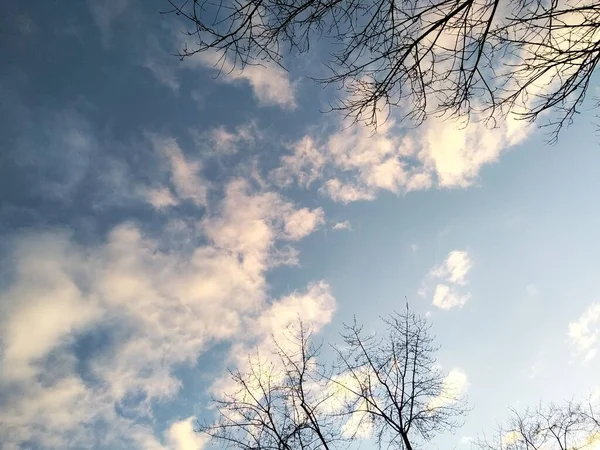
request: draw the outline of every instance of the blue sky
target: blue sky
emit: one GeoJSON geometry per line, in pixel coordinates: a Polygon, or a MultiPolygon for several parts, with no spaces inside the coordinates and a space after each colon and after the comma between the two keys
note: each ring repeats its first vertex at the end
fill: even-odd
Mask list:
{"type": "Polygon", "coordinates": [[[460,130],[455,123],[432,120],[413,130],[391,120],[375,134],[359,126],[349,128],[337,114],[320,114],[333,96],[303,77],[315,73],[315,54],[290,60],[290,73],[267,65],[216,77],[211,54],[182,62],[170,55],[183,43],[176,17],[158,15],[167,2],[130,0],[80,1],[59,9],[54,1],[31,3],[9,0],[1,6],[0,131],[0,439],[4,448],[108,448],[189,450],[207,444],[191,431],[194,418],[208,415],[207,395],[222,383],[225,365],[240,362],[252,345],[260,346],[299,315],[319,329],[323,338],[335,340],[342,323],[356,314],[368,329],[377,329],[379,316],[403,307],[406,297],[413,309],[430,317],[440,345],[439,362],[468,396],[472,411],[454,436],[441,436],[433,446],[468,448],[468,439],[491,428],[507,414],[507,407],[563,399],[598,391],[600,310],[597,281],[600,270],[599,152],[593,112],[588,108],[552,147],[546,146],[543,132],[510,120],[492,131],[477,123],[460,130]]]}

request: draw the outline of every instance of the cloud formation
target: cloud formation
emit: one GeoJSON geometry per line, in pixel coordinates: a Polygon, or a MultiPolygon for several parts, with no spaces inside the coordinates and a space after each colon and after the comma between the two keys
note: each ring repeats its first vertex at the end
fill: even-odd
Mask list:
{"type": "MultiPolygon", "coordinates": [[[[177,365],[189,366],[215,341],[237,338],[240,343],[253,336],[251,330],[276,332],[300,312],[321,325],[330,321],[335,302],[326,284],[318,282],[309,286],[305,293],[295,293],[279,300],[268,298],[266,274],[273,267],[297,262],[291,244],[313,232],[323,221],[323,210],[297,207],[274,192],[257,191],[247,180],[234,179],[226,187],[224,196],[190,233],[200,233],[206,243],[176,253],[132,223],[124,223],[112,229],[104,242],[84,247],[66,232],[31,233],[17,240],[9,264],[15,268],[11,284],[0,296],[5,312],[0,322],[0,333],[4,349],[2,357],[2,389],[6,406],[0,413],[1,433],[11,439],[5,443],[10,448],[27,441],[44,442],[45,448],[61,448],[67,444],[84,446],[102,442],[110,446],[125,439],[132,448],[185,448],[190,442],[185,423],[173,425],[162,443],[144,423],[152,416],[153,404],[172,398],[182,385],[174,370],[177,365]],[[77,353],[81,340],[95,343],[85,354],[77,353]],[[112,430],[100,438],[103,423],[112,430]]],[[[167,140],[166,153],[171,164],[172,183],[179,197],[205,201],[204,188],[197,184],[198,166],[185,159],[174,142],[167,140]]]]}
{"type": "MultiPolygon", "coordinates": [[[[440,265],[435,267],[429,271],[427,285],[435,285],[433,292],[433,303],[437,308],[445,310],[462,307],[466,304],[470,297],[470,293],[466,292],[462,289],[467,283],[467,276],[473,265],[472,259],[467,251],[462,251],[456,250],[450,252],[447,257],[440,265]]],[[[426,286],[422,291],[424,295],[430,287],[426,286]]]]}
{"type": "Polygon", "coordinates": [[[589,362],[596,356],[597,350],[598,335],[600,332],[600,303],[593,303],[588,308],[576,321],[569,323],[568,330],[568,337],[575,356],[579,356],[583,357],[584,362],[589,362]]]}
{"type": "Polygon", "coordinates": [[[297,105],[295,95],[296,88],[295,83],[290,80],[288,72],[275,65],[248,65],[241,69],[224,56],[215,53],[205,52],[198,55],[193,56],[185,60],[191,66],[198,64],[205,67],[213,69],[219,73],[219,80],[229,84],[248,83],[252,89],[254,95],[262,106],[278,106],[284,109],[295,109],[297,105]]]}
{"type": "MultiPolygon", "coordinates": [[[[165,138],[153,137],[151,140],[157,152],[167,160],[170,166],[170,180],[180,200],[188,199],[200,206],[206,205],[207,199],[207,183],[201,176],[202,165],[200,161],[190,161],[186,157],[174,138],[165,138]]],[[[163,198],[163,203],[168,201],[163,198]]]]}
{"type": "Polygon", "coordinates": [[[443,120],[432,117],[415,130],[406,130],[390,119],[375,131],[360,124],[349,126],[342,121],[339,125],[339,131],[308,134],[290,148],[290,153],[281,157],[281,166],[273,171],[273,177],[283,186],[296,181],[300,186],[308,186],[319,179],[321,186],[321,191],[337,202],[346,203],[375,199],[380,192],[399,194],[428,189],[434,186],[442,188],[464,188],[476,183],[481,167],[496,161],[502,152],[522,142],[529,135],[529,130],[524,123],[511,118],[492,131],[482,122],[472,122],[467,125],[451,120],[443,120]]]}
{"type": "Polygon", "coordinates": [[[428,405],[430,409],[445,407],[453,404],[460,400],[466,393],[469,385],[467,374],[461,369],[457,368],[453,368],[444,379],[442,389],[439,395],[431,400],[428,405]]]}
{"type": "Polygon", "coordinates": [[[340,222],[337,222],[333,224],[332,229],[334,231],[338,231],[345,230],[352,231],[352,227],[350,222],[348,220],[340,222]]]}
{"type": "Polygon", "coordinates": [[[204,448],[206,444],[206,438],[194,431],[195,417],[190,417],[185,420],[174,422],[167,431],[167,442],[169,450],[196,450],[204,448]]]}

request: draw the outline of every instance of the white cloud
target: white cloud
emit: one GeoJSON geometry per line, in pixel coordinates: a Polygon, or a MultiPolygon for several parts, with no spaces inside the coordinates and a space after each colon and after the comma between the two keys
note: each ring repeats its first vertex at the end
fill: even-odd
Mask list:
{"type": "MultiPolygon", "coordinates": [[[[372,416],[366,412],[353,413],[342,427],[342,436],[346,438],[368,439],[373,435],[373,430],[372,416]]],[[[359,410],[365,411],[368,409],[366,400],[356,407],[359,410]]]]}
{"type": "Polygon", "coordinates": [[[359,123],[350,126],[343,122],[339,125],[340,130],[330,134],[324,133],[304,136],[297,144],[291,147],[291,153],[281,158],[281,167],[273,171],[275,178],[287,185],[295,180],[300,186],[306,186],[318,179],[322,184],[321,189],[335,201],[345,203],[364,200],[373,200],[379,192],[386,191],[398,194],[428,189],[436,185],[442,188],[466,187],[475,183],[482,167],[497,160],[503,151],[523,141],[528,135],[528,129],[523,121],[507,120],[494,129],[488,129],[484,123],[474,121],[466,126],[459,122],[432,117],[415,130],[403,129],[391,120],[380,126],[376,133],[359,123]]]}
{"type": "Polygon", "coordinates": [[[70,246],[66,235],[62,234],[57,236],[47,235],[32,236],[19,243],[16,251],[20,256],[14,263],[16,277],[21,281],[8,290],[0,294],[0,303],[6,308],[5,315],[11,317],[10,322],[0,322],[0,329],[4,338],[2,373],[4,380],[9,381],[31,378],[35,373],[33,365],[38,359],[43,357],[66,337],[83,328],[100,317],[100,313],[92,298],[87,302],[80,302],[81,297],[86,295],[80,289],[77,283],[70,275],[82,262],[81,255],[70,246]],[[35,330],[30,328],[35,324],[35,330]]]}
{"type": "Polygon", "coordinates": [[[135,40],[139,49],[131,54],[138,54],[138,64],[142,67],[148,69],[158,82],[172,91],[173,94],[178,94],[180,86],[180,80],[179,73],[182,68],[179,61],[172,56],[172,49],[175,44],[174,40],[168,40],[166,35],[158,33],[151,33],[144,35],[136,35],[135,40]]]}
{"type": "Polygon", "coordinates": [[[192,130],[190,131],[196,145],[201,152],[204,160],[226,160],[229,156],[237,154],[242,147],[246,153],[250,151],[263,141],[265,137],[262,132],[254,121],[251,121],[232,128],[223,126],[214,127],[206,131],[202,131],[192,130]]]}
{"type": "MultiPolygon", "coordinates": [[[[282,298],[277,302],[272,304],[261,316],[258,321],[260,325],[260,332],[264,339],[270,339],[271,336],[280,337],[289,326],[293,325],[300,319],[312,330],[317,331],[330,322],[333,316],[335,309],[335,300],[327,283],[322,281],[309,285],[305,292],[294,292],[282,298]]],[[[281,345],[283,341],[279,339],[281,345]]]]}
{"type": "Polygon", "coordinates": [[[467,251],[452,251],[441,265],[435,268],[431,271],[431,275],[435,277],[447,280],[450,284],[463,285],[467,284],[466,277],[472,266],[472,262],[470,256],[467,251]]]}
{"type": "Polygon", "coordinates": [[[201,450],[206,444],[206,438],[194,431],[194,427],[195,417],[189,417],[187,419],[173,423],[167,431],[167,441],[169,450],[201,450]]]}
{"type": "Polygon", "coordinates": [[[228,155],[237,153],[239,146],[243,144],[246,147],[253,145],[262,138],[262,136],[255,123],[250,123],[238,126],[233,131],[229,131],[224,127],[217,127],[208,132],[208,139],[211,146],[216,153],[222,155],[228,155]]]}
{"type": "Polygon", "coordinates": [[[26,395],[9,397],[0,410],[0,431],[3,436],[3,444],[10,448],[19,448],[18,443],[30,440],[39,440],[43,442],[45,448],[66,448],[65,436],[70,434],[70,446],[88,446],[91,439],[90,431],[85,428],[98,417],[106,417],[111,415],[111,411],[103,400],[101,395],[97,395],[86,386],[81,379],[74,376],[68,376],[59,380],[50,387],[43,386],[39,383],[30,383],[26,395]]]}
{"type": "Polygon", "coordinates": [[[168,61],[162,61],[161,59],[150,56],[148,56],[142,65],[149,70],[159,82],[170,89],[175,93],[179,92],[180,83],[175,66],[173,68],[174,61],[166,60],[168,61]]]}
{"type": "Polygon", "coordinates": [[[286,186],[296,181],[300,186],[308,188],[316,180],[322,176],[322,171],[327,161],[325,156],[319,148],[313,138],[306,136],[299,141],[290,146],[291,154],[281,156],[281,164],[279,168],[274,169],[271,175],[274,179],[276,184],[280,186],[286,186]]]}
{"type": "Polygon", "coordinates": [[[402,161],[398,156],[399,144],[390,131],[393,126],[392,121],[381,128],[377,134],[373,134],[367,129],[361,126],[349,127],[339,133],[332,135],[327,141],[327,152],[333,160],[335,165],[345,171],[355,172],[362,185],[371,189],[382,189],[397,193],[399,188],[405,184],[409,176],[402,161]]]}
{"type": "Polygon", "coordinates": [[[462,294],[458,292],[453,288],[447,285],[443,284],[438,284],[435,289],[433,299],[433,304],[437,307],[441,309],[450,309],[456,307],[461,307],[465,305],[470,297],[470,293],[462,294]]]}
{"type": "Polygon", "coordinates": [[[332,226],[332,230],[337,231],[345,230],[352,231],[352,227],[350,222],[347,220],[341,222],[337,222],[332,226]]]}
{"type": "Polygon", "coordinates": [[[590,349],[586,354],[584,358],[584,363],[588,363],[594,359],[597,353],[597,348],[592,348],[594,349],[590,349]]]}
{"type": "Polygon", "coordinates": [[[321,190],[327,193],[332,200],[346,204],[349,203],[362,200],[372,200],[375,198],[375,194],[369,189],[362,186],[345,183],[336,178],[334,178],[327,181],[321,190]]]}
{"type": "Polygon", "coordinates": [[[226,200],[221,204],[220,215],[203,220],[203,226],[208,237],[213,240],[216,246],[220,248],[226,248],[244,255],[242,263],[247,268],[253,267],[252,272],[260,272],[273,261],[273,244],[276,239],[298,240],[314,230],[323,221],[323,211],[319,208],[312,210],[306,208],[295,209],[291,203],[284,201],[281,196],[273,192],[267,192],[256,195],[249,195],[250,183],[241,179],[230,182],[226,189],[226,200]]]}
{"type": "Polygon", "coordinates": [[[439,265],[430,270],[427,281],[419,290],[419,295],[426,296],[428,291],[432,288],[431,283],[435,285],[433,289],[433,303],[436,307],[446,310],[453,308],[462,307],[467,303],[470,297],[470,293],[464,292],[462,288],[467,284],[467,276],[473,264],[471,257],[467,251],[460,251],[456,250],[450,252],[445,260],[439,265]]]}
{"type": "MultiPolygon", "coordinates": [[[[174,138],[160,138],[155,136],[151,138],[154,148],[169,161],[170,167],[170,179],[174,187],[178,197],[181,199],[189,199],[199,206],[206,205],[207,199],[207,181],[203,179],[201,175],[202,165],[200,161],[189,161],[185,156],[174,138]]],[[[151,191],[149,201],[155,206],[155,202],[162,203],[169,202],[173,200],[166,197],[164,189],[160,188],[158,192],[163,195],[156,196],[157,190],[151,191]]]]}
{"type": "Polygon", "coordinates": [[[151,188],[146,191],[146,196],[149,203],[157,209],[161,209],[176,205],[178,202],[174,196],[169,188],[165,187],[161,187],[157,188],[151,188]]]}
{"type": "Polygon", "coordinates": [[[432,409],[451,405],[461,399],[467,391],[469,384],[467,374],[462,369],[454,368],[448,373],[443,382],[442,392],[436,397],[429,402],[428,407],[432,409]]]}
{"type": "Polygon", "coordinates": [[[445,121],[433,119],[426,122],[423,128],[419,128],[417,132],[419,136],[418,141],[423,143],[418,153],[418,157],[422,164],[436,175],[440,187],[468,187],[476,180],[480,170],[485,165],[496,161],[502,152],[510,146],[506,127],[502,126],[498,129],[490,129],[482,122],[473,122],[463,128],[460,123],[450,120],[445,121]]]}
{"type": "Polygon", "coordinates": [[[225,58],[221,58],[217,53],[210,53],[206,52],[199,55],[188,58],[183,62],[193,66],[198,63],[206,67],[213,68],[219,71],[219,79],[228,83],[247,82],[252,88],[254,94],[261,105],[272,105],[279,106],[286,109],[294,109],[296,106],[295,93],[296,88],[295,83],[290,80],[289,75],[286,71],[277,66],[271,65],[247,65],[243,70],[233,64],[233,62],[225,58]]]}
{"type": "Polygon", "coordinates": [[[522,435],[517,431],[510,431],[505,433],[504,433],[502,437],[502,445],[503,447],[507,447],[515,444],[521,440],[522,439],[522,435]]]}
{"type": "MultiPolygon", "coordinates": [[[[271,363],[275,369],[270,376],[282,375],[277,370],[278,359],[274,357],[275,347],[274,338],[280,348],[292,354],[298,350],[295,339],[289,339],[289,332],[301,321],[306,328],[312,332],[318,332],[332,320],[336,305],[329,284],[320,281],[309,285],[305,291],[296,291],[278,300],[263,311],[247,328],[246,342],[241,342],[234,344],[231,354],[231,364],[244,372],[258,358],[265,368],[271,363]],[[247,356],[253,355],[251,361],[247,356]]],[[[225,376],[216,380],[210,388],[214,395],[221,396],[226,394],[233,395],[236,391],[236,386],[229,377],[225,376]]]]}
{"type": "Polygon", "coordinates": [[[324,223],[324,211],[320,208],[312,210],[306,208],[302,208],[291,213],[284,219],[285,221],[284,229],[288,237],[292,240],[297,240],[302,238],[313,232],[317,227],[324,223]]]}
{"type": "MultiPolygon", "coordinates": [[[[298,314],[319,326],[330,321],[335,303],[325,283],[312,283],[304,293],[295,293],[278,300],[268,298],[266,278],[268,269],[291,260],[282,256],[280,245],[307,236],[322,220],[322,211],[297,208],[274,192],[256,192],[246,180],[234,180],[226,186],[225,195],[195,228],[204,236],[206,244],[192,246],[179,253],[146,235],[136,226],[125,223],[112,229],[104,242],[85,247],[78,245],[67,234],[51,233],[24,236],[15,246],[10,266],[15,268],[11,284],[0,295],[4,313],[0,319],[0,329],[3,407],[0,413],[0,434],[8,437],[7,448],[26,441],[43,441],[45,448],[90,447],[128,441],[128,448],[165,449],[149,429],[130,418],[151,417],[153,403],[173,397],[182,385],[172,369],[177,365],[191,365],[212,341],[236,338],[238,345],[246,339],[261,340],[254,334],[276,332],[298,314]],[[109,327],[111,339],[90,357],[75,356],[72,343],[99,327],[109,327]],[[95,425],[108,427],[108,432],[97,435],[95,425]],[[82,379],[81,370],[90,378],[82,379]]],[[[175,160],[173,180],[178,193],[197,198],[196,174],[199,168],[182,157],[170,142],[168,155],[175,160]]],[[[180,424],[172,427],[167,437],[170,445],[186,445],[185,426],[180,424]]]]}
{"type": "Polygon", "coordinates": [[[596,345],[598,340],[598,335],[600,332],[600,303],[593,303],[576,321],[569,323],[568,332],[569,340],[575,355],[584,355],[584,361],[589,361],[595,356],[597,349],[596,345]]]}

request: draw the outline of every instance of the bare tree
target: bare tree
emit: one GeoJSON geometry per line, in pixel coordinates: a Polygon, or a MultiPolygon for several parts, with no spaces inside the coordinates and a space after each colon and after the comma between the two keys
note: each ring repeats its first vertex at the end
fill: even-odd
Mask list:
{"type": "Polygon", "coordinates": [[[230,372],[233,388],[213,400],[218,413],[217,422],[200,424],[199,431],[232,448],[249,449],[320,449],[347,448],[358,438],[374,438],[381,447],[412,450],[418,442],[427,441],[437,433],[455,427],[464,411],[464,401],[457,392],[452,392],[444,375],[435,365],[435,352],[428,326],[424,320],[408,310],[402,314],[395,314],[383,321],[385,328],[380,337],[366,334],[355,324],[346,327],[341,348],[332,347],[338,356],[338,363],[326,364],[318,360],[321,347],[311,343],[311,334],[302,323],[288,332],[284,341],[274,341],[274,353],[262,359],[258,354],[250,359],[247,371],[230,372]]]}
{"type": "Polygon", "coordinates": [[[446,376],[436,365],[435,353],[438,348],[434,346],[429,324],[425,320],[408,309],[404,312],[382,320],[386,331],[380,335],[365,335],[362,328],[355,323],[346,327],[343,336],[345,346],[337,350],[340,369],[344,375],[342,387],[351,393],[345,411],[356,414],[372,428],[373,434],[380,447],[414,449],[416,443],[429,440],[439,433],[453,430],[461,424],[461,419],[465,412],[465,401],[458,386],[453,386],[446,376]]]}
{"type": "Polygon", "coordinates": [[[273,340],[274,352],[268,355],[256,354],[249,356],[246,371],[230,371],[231,388],[212,400],[218,412],[217,422],[200,424],[199,431],[230,448],[246,449],[279,450],[306,449],[331,449],[335,443],[345,440],[340,433],[339,416],[330,414],[324,406],[329,396],[323,393],[326,375],[325,369],[317,359],[321,347],[311,344],[311,334],[301,321],[297,327],[289,327],[282,341],[273,340]]]}
{"type": "Polygon", "coordinates": [[[528,408],[521,412],[513,409],[509,418],[506,423],[500,426],[496,438],[492,439],[482,438],[475,445],[482,450],[533,450],[537,449],[552,450],[580,450],[597,448],[600,443],[600,424],[595,416],[594,407],[592,403],[570,401],[563,404],[551,404],[534,408],[528,408]]]}
{"type": "Polygon", "coordinates": [[[593,0],[242,0],[168,0],[173,12],[185,18],[191,27],[186,33],[193,39],[179,52],[182,59],[203,52],[217,52],[221,66],[232,69],[266,61],[284,65],[286,55],[308,52],[317,39],[331,54],[324,63],[329,71],[327,76],[317,78],[322,84],[339,86],[344,92],[332,109],[340,110],[349,116],[375,126],[379,116],[388,114],[393,107],[399,107],[401,117],[408,117],[418,124],[430,114],[473,117],[493,120],[510,113],[533,122],[543,113],[553,112],[549,121],[555,136],[563,125],[571,122],[586,95],[600,58],[600,4],[593,0]]]}

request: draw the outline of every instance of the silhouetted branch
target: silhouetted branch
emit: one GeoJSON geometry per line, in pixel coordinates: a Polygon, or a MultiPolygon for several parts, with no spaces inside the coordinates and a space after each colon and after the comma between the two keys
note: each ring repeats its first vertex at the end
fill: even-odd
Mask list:
{"type": "Polygon", "coordinates": [[[600,440],[600,424],[594,419],[592,403],[587,404],[572,401],[559,405],[552,403],[546,406],[539,406],[535,408],[528,408],[520,412],[512,408],[508,421],[499,427],[497,439],[489,440],[484,437],[478,440],[476,446],[483,450],[528,450],[532,449],[549,450],[582,450],[594,447],[600,440]]]}
{"type": "Polygon", "coordinates": [[[412,450],[416,442],[427,441],[439,432],[454,428],[464,411],[464,399],[447,391],[444,374],[435,368],[434,348],[427,323],[407,309],[406,313],[393,315],[383,320],[386,330],[382,337],[365,336],[356,324],[347,327],[343,337],[344,345],[341,349],[334,347],[339,359],[339,365],[326,365],[319,361],[321,347],[312,344],[312,333],[302,322],[288,329],[282,338],[273,339],[273,350],[266,355],[258,353],[248,360],[247,370],[230,371],[231,386],[213,400],[218,413],[217,422],[200,424],[199,431],[228,447],[246,449],[345,449],[355,439],[374,436],[379,444],[412,450]]]}
{"type": "Polygon", "coordinates": [[[344,94],[332,108],[351,118],[375,126],[395,108],[401,116],[419,124],[429,115],[474,117],[494,122],[499,118],[513,113],[523,120],[536,121],[542,114],[551,113],[548,122],[554,139],[565,124],[571,123],[586,95],[600,58],[600,4],[590,0],[405,0],[169,0],[172,12],[184,18],[191,27],[186,33],[189,40],[179,54],[183,59],[203,52],[216,52],[220,66],[231,70],[267,61],[283,66],[285,55],[307,53],[315,40],[322,40],[331,51],[329,60],[324,62],[330,74],[316,81],[341,88],[344,94]]]}

